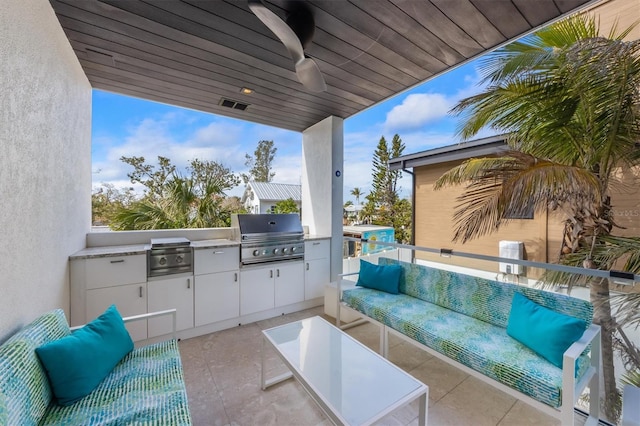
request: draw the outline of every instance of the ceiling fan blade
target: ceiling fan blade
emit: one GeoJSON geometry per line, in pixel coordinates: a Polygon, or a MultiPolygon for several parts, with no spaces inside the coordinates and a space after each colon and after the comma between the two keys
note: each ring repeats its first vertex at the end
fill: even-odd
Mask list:
{"type": "Polygon", "coordinates": [[[303,47],[297,35],[289,25],[263,4],[261,0],[248,0],[248,5],[252,12],[278,37],[285,46],[295,63],[304,60],[304,54],[303,47]]]}
{"type": "MultiPolygon", "coordinates": [[[[274,34],[284,44],[295,64],[296,74],[300,82],[308,89],[315,92],[327,91],[327,87],[319,68],[314,60],[305,56],[302,42],[292,27],[265,6],[262,0],[248,0],[248,5],[250,9],[274,34]]],[[[309,20],[303,20],[311,28],[301,28],[297,27],[303,37],[308,42],[313,34],[314,25],[312,16],[308,14],[309,20]]]]}
{"type": "Polygon", "coordinates": [[[323,92],[327,90],[327,87],[325,81],[321,72],[315,61],[310,58],[306,57],[299,61],[295,65],[296,73],[300,82],[308,89],[315,92],[323,92]]]}

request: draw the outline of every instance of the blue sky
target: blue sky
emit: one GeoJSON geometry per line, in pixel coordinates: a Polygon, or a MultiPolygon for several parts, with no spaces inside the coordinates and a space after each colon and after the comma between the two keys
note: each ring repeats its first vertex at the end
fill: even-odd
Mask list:
{"type": "MultiPolygon", "coordinates": [[[[120,95],[94,90],[93,96],[92,155],[93,189],[106,181],[117,187],[132,186],[126,174],[132,169],[118,159],[122,156],[144,156],[147,162],[154,164],[158,155],[169,157],[181,170],[193,159],[215,160],[237,173],[246,172],[245,153],[253,154],[259,140],[274,140],[277,151],[273,164],[274,182],[299,184],[301,177],[301,134],[290,131],[120,95]]],[[[471,62],[345,120],[344,127],[345,135],[344,200],[353,200],[350,191],[358,186],[365,195],[371,190],[372,156],[382,135],[390,142],[394,134],[398,133],[406,146],[404,153],[408,154],[459,142],[455,134],[458,119],[446,113],[458,100],[479,92],[477,62],[471,62]]],[[[410,196],[411,182],[406,175],[400,183],[402,196],[410,196]]],[[[241,185],[226,194],[241,196],[245,186],[241,185]]],[[[487,131],[477,137],[493,134],[487,131]]]]}

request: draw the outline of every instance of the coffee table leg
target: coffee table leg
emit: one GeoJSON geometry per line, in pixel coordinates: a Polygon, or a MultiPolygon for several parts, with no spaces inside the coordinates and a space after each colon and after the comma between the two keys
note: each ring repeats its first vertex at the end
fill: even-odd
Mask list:
{"type": "Polygon", "coordinates": [[[264,390],[266,389],[265,376],[265,363],[266,341],[266,337],[263,336],[262,340],[261,361],[261,389],[264,390]]]}
{"type": "Polygon", "coordinates": [[[261,389],[265,390],[269,387],[289,379],[293,377],[293,374],[290,370],[273,378],[269,379],[266,378],[266,364],[265,360],[267,347],[267,337],[263,336],[262,348],[261,359],[261,389]]]}
{"type": "Polygon", "coordinates": [[[419,415],[418,413],[419,426],[426,426],[427,421],[428,409],[428,389],[419,399],[419,415]]]}

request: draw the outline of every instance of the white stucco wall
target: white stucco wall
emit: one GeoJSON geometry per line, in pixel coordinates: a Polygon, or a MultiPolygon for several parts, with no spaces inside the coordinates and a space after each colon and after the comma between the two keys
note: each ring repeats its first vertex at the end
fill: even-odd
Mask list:
{"type": "Polygon", "coordinates": [[[86,234],[90,228],[91,161],[91,88],[49,2],[45,0],[1,0],[0,5],[0,262],[0,342],[43,312],[59,307],[69,311],[68,255],[84,247],[86,234]]]}
{"type": "Polygon", "coordinates": [[[343,122],[341,118],[331,116],[305,130],[303,134],[302,163],[302,224],[309,227],[309,234],[331,236],[331,280],[335,282],[338,274],[342,272],[342,222],[344,145],[343,138],[343,122]]]}

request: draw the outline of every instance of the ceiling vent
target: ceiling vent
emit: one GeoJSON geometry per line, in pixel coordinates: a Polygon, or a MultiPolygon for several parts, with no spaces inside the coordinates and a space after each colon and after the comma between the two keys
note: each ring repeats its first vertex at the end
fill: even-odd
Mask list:
{"type": "Polygon", "coordinates": [[[243,111],[246,110],[249,105],[244,103],[239,102],[223,98],[222,98],[219,104],[220,105],[224,107],[235,109],[243,111]]]}

